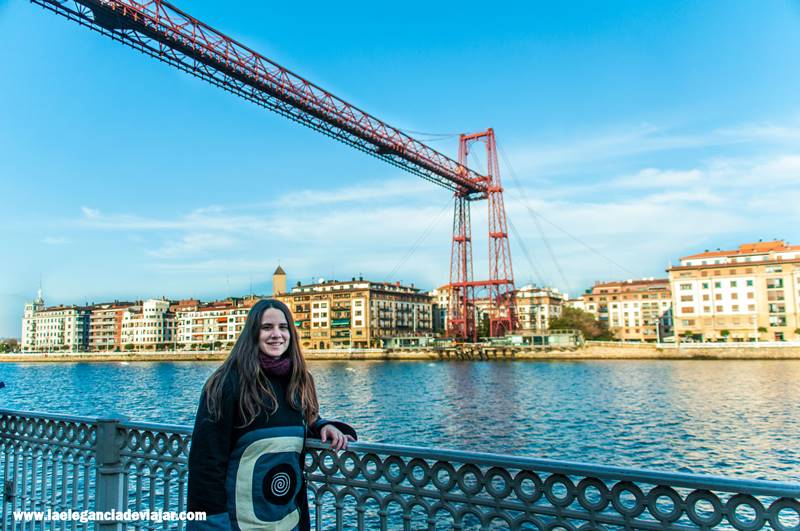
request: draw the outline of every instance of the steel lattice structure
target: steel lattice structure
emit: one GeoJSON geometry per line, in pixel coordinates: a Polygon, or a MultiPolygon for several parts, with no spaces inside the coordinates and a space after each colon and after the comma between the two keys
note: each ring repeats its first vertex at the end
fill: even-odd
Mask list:
{"type": "Polygon", "coordinates": [[[489,228],[489,280],[477,281],[473,280],[470,203],[467,199],[465,190],[454,194],[454,213],[450,277],[450,295],[447,335],[477,340],[477,327],[475,321],[476,288],[485,288],[488,293],[489,332],[491,336],[501,336],[517,328],[514,282],[506,217],[505,212],[494,131],[490,127],[487,131],[461,136],[459,144],[459,163],[466,164],[471,144],[484,143],[487,156],[487,188],[489,228]]]}
{"type": "Polygon", "coordinates": [[[476,287],[488,288],[491,305],[491,335],[500,335],[515,328],[513,305],[514,285],[505,214],[499,177],[493,131],[461,136],[459,161],[454,160],[343,100],[162,0],[30,0],[34,3],[261,106],[454,192],[455,212],[451,266],[451,294],[456,292],[459,303],[449,317],[448,335],[475,339],[476,329],[474,311],[476,287]],[[489,281],[472,281],[472,261],[469,219],[469,201],[489,199],[489,281]],[[489,165],[486,177],[469,169],[466,162],[468,144],[477,140],[486,141],[489,165]]]}
{"type": "Polygon", "coordinates": [[[149,55],[351,146],[453,191],[467,189],[471,199],[486,198],[486,187],[482,176],[399,130],[350,104],[164,1],[152,0],[141,2],[130,0],[33,0],[31,1],[149,55]]]}

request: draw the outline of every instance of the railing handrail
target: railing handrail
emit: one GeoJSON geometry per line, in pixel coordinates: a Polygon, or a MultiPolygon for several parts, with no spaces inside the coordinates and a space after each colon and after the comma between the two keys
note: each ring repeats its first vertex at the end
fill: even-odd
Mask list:
{"type": "MultiPolygon", "coordinates": [[[[452,461],[482,465],[534,470],[571,475],[581,475],[609,479],[647,483],[656,485],[665,484],[673,486],[729,492],[747,492],[760,495],[793,498],[800,497],[800,483],[790,483],[771,480],[750,480],[711,475],[664,471],[593,464],[575,461],[567,461],[490,453],[472,452],[448,449],[363,442],[355,442],[349,444],[353,451],[369,452],[430,460],[452,461]]],[[[95,423],[108,417],[84,417],[4,409],[0,409],[0,415],[9,415],[55,419],[70,422],[95,423]]],[[[128,428],[161,431],[190,435],[193,429],[189,426],[139,422],[131,422],[119,416],[120,427],[128,428]]],[[[307,447],[319,450],[326,450],[329,445],[315,440],[307,440],[307,447]]]]}

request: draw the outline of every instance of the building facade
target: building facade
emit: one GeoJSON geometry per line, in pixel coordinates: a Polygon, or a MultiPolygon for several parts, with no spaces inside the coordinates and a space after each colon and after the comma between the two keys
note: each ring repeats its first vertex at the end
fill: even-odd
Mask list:
{"type": "Polygon", "coordinates": [[[195,305],[187,304],[173,306],[176,324],[177,342],[180,347],[189,349],[206,348],[231,348],[243,329],[248,313],[258,299],[250,297],[246,298],[234,298],[202,304],[195,300],[195,305]]]}
{"type": "Polygon", "coordinates": [[[538,287],[531,285],[527,285],[516,290],[517,315],[519,320],[520,331],[523,335],[527,333],[542,334],[549,330],[551,320],[559,318],[562,314],[562,310],[567,297],[555,288],[538,287]]]}
{"type": "Polygon", "coordinates": [[[354,278],[350,281],[323,281],[313,284],[294,286],[289,293],[275,296],[288,305],[294,315],[295,322],[303,348],[314,349],[369,348],[382,347],[384,339],[403,336],[421,336],[432,334],[432,298],[413,286],[405,286],[395,283],[373,282],[354,278]]]}
{"type": "Polygon", "coordinates": [[[606,282],[598,282],[582,296],[585,311],[594,314],[596,318],[607,326],[617,339],[636,341],[660,341],[673,335],[672,309],[672,300],[669,279],[662,279],[648,278],[644,279],[606,282]]]}
{"type": "Polygon", "coordinates": [[[432,326],[434,333],[442,335],[446,334],[448,316],[451,294],[451,289],[448,283],[433,290],[428,293],[432,300],[432,326]]]}
{"type": "Polygon", "coordinates": [[[26,304],[23,317],[22,330],[22,351],[35,352],[58,350],[84,351],[88,349],[90,310],[84,307],[74,306],[59,306],[46,308],[40,291],[35,302],[26,304]]]}
{"type": "Polygon", "coordinates": [[[682,338],[709,341],[771,341],[800,340],[800,246],[791,246],[781,240],[741,244],[736,250],[722,251],[709,251],[680,258],[679,265],[667,269],[674,296],[675,333],[682,338]]]}
{"type": "Polygon", "coordinates": [[[119,351],[122,347],[122,326],[123,316],[126,310],[134,305],[134,303],[116,301],[112,303],[103,303],[90,306],[89,334],[88,343],[89,351],[119,351]]]}
{"type": "Polygon", "coordinates": [[[160,346],[167,347],[170,342],[174,344],[175,330],[175,322],[174,315],[170,310],[171,302],[165,299],[148,299],[137,305],[128,307],[123,311],[121,326],[121,342],[125,350],[145,347],[156,348],[160,346]]]}

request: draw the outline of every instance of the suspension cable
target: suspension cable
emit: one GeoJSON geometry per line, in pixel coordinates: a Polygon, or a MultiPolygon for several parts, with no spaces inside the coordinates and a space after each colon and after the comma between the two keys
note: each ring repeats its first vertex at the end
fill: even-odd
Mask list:
{"type": "Polygon", "coordinates": [[[526,193],[518,180],[502,146],[498,144],[498,147],[510,172],[510,174],[523,200],[523,204],[535,221],[538,217],[558,230],[594,254],[600,257],[616,267],[634,276],[638,275],[637,274],[591,246],[587,243],[532,208],[529,203],[526,193]]]}
{"type": "Polygon", "coordinates": [[[387,282],[391,282],[396,274],[414,254],[420,246],[430,234],[435,226],[438,224],[442,216],[450,207],[450,203],[447,203],[418,238],[387,276],[387,282]]]}

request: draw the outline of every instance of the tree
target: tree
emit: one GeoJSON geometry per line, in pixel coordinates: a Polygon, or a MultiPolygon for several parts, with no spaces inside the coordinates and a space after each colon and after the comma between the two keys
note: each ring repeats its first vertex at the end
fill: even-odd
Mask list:
{"type": "Polygon", "coordinates": [[[19,345],[17,339],[2,339],[0,342],[0,353],[14,352],[19,350],[19,345]]]}
{"type": "Polygon", "coordinates": [[[606,324],[596,319],[593,314],[576,308],[564,307],[559,318],[551,320],[549,326],[549,330],[566,329],[575,329],[582,332],[584,338],[591,340],[610,340],[614,339],[613,333],[609,331],[606,324]]]}
{"type": "Polygon", "coordinates": [[[731,333],[730,330],[726,329],[724,329],[720,331],[720,335],[727,341],[731,333]]]}

